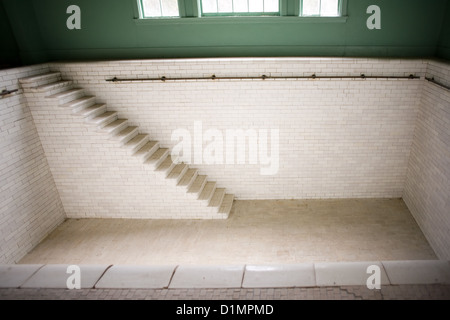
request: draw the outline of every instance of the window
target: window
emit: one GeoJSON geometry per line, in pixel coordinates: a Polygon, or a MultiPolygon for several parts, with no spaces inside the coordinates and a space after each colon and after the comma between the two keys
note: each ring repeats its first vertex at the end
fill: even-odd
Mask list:
{"type": "Polygon", "coordinates": [[[279,0],[201,0],[202,15],[207,16],[213,16],[222,15],[226,16],[239,15],[247,16],[256,15],[279,15],[279,0]]]}
{"type": "MultiPolygon", "coordinates": [[[[134,9],[134,18],[137,24],[170,23],[182,20],[187,23],[208,23],[218,19],[183,19],[187,18],[214,17],[220,17],[220,20],[229,23],[234,23],[236,19],[225,19],[221,17],[233,17],[237,16],[244,17],[278,16],[281,19],[263,19],[274,24],[276,20],[289,23],[294,21],[303,22],[345,22],[347,19],[347,4],[348,0],[134,0],[133,11],[134,9]],[[286,19],[283,17],[305,17],[305,19],[286,19]],[[180,19],[169,19],[171,18],[182,18],[180,19]],[[328,17],[323,20],[322,17],[328,17]]],[[[258,24],[262,19],[245,18],[241,18],[246,21],[254,21],[258,24]]]]}
{"type": "Polygon", "coordinates": [[[140,15],[143,18],[168,17],[179,17],[178,0],[138,0],[140,15]]]}
{"type": "Polygon", "coordinates": [[[332,17],[336,17],[341,15],[341,11],[340,9],[342,5],[342,0],[300,0],[301,4],[300,12],[300,16],[309,16],[332,17]]]}

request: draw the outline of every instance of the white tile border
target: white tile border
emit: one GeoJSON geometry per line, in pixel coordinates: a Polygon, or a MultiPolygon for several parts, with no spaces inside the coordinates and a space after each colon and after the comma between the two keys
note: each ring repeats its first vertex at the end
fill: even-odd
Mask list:
{"type": "Polygon", "coordinates": [[[382,261],[383,266],[389,278],[390,283],[394,285],[409,284],[450,284],[450,262],[443,260],[418,260],[416,261],[413,260],[409,261],[382,261]]]}
{"type": "Polygon", "coordinates": [[[24,283],[41,268],[45,265],[39,264],[28,264],[26,265],[0,265],[0,288],[18,288],[24,283]]]}
{"type": "Polygon", "coordinates": [[[98,281],[94,288],[150,288],[155,289],[168,287],[175,270],[177,266],[139,266],[115,265],[108,269],[102,277],[98,281]]]}
{"type": "Polygon", "coordinates": [[[247,265],[245,268],[245,273],[242,287],[244,288],[293,287],[312,287],[316,286],[315,272],[314,263],[303,263],[305,264],[281,265],[247,265]]]}
{"type": "MultiPolygon", "coordinates": [[[[55,288],[68,289],[67,284],[68,277],[72,277],[73,271],[68,273],[68,264],[52,264],[50,265],[46,265],[41,268],[28,279],[25,283],[20,286],[20,288],[55,288]]],[[[108,265],[79,265],[80,269],[80,281],[81,289],[86,289],[93,288],[94,286],[102,276],[108,268],[108,265]]]]}
{"type": "MultiPolygon", "coordinates": [[[[308,287],[337,286],[366,286],[366,281],[371,274],[367,273],[367,266],[376,265],[380,267],[381,275],[381,288],[386,285],[439,284],[450,284],[450,261],[442,260],[413,260],[411,261],[391,261],[310,263],[286,265],[249,265],[193,266],[189,265],[177,266],[143,266],[121,265],[112,266],[102,265],[79,265],[82,273],[81,282],[81,288],[121,288],[125,289],[166,288],[277,288],[308,287]]],[[[70,274],[65,273],[68,265],[0,265],[0,288],[62,288],[67,289],[66,282],[70,274]]]]}
{"type": "Polygon", "coordinates": [[[388,278],[380,261],[374,261],[370,262],[352,262],[318,263],[315,264],[316,280],[316,286],[345,286],[349,285],[354,286],[366,286],[367,280],[372,273],[368,273],[368,267],[375,265],[379,267],[381,279],[381,285],[386,285],[390,284],[388,278]]]}
{"type": "Polygon", "coordinates": [[[179,266],[176,271],[168,288],[241,288],[245,265],[239,265],[237,266],[179,266]]]}

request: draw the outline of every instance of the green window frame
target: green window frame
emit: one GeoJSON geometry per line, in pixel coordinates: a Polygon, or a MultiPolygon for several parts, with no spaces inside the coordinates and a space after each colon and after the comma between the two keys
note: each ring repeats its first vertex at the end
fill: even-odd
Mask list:
{"type": "MultiPolygon", "coordinates": [[[[265,12],[264,9],[265,2],[266,1],[262,0],[263,6],[263,11],[261,12],[247,11],[249,12],[235,12],[234,9],[234,1],[231,1],[232,8],[232,12],[203,12],[203,0],[198,0],[200,9],[201,16],[205,17],[226,16],[280,16],[281,0],[278,0],[278,11],[271,11],[265,12]]],[[[247,7],[249,11],[250,4],[250,0],[247,0],[247,7]]],[[[220,0],[215,0],[217,9],[218,11],[219,6],[218,1],[220,0]]]]}

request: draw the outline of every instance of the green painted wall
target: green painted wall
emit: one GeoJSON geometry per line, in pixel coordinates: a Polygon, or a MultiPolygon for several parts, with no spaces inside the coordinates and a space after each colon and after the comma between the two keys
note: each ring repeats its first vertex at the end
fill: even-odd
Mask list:
{"type": "Polygon", "coordinates": [[[133,0],[4,0],[7,12],[12,24],[24,63],[49,60],[122,59],[174,57],[262,56],[374,56],[417,57],[434,56],[437,51],[447,0],[348,0],[348,18],[346,22],[323,23],[309,22],[296,17],[224,18],[189,18],[135,23],[134,16],[133,0]],[[366,8],[372,4],[377,4],[381,8],[382,30],[367,30],[366,25],[366,8]],[[66,9],[71,3],[81,7],[81,30],[67,30],[66,25],[66,9]],[[24,4],[34,17],[25,29],[23,23],[18,21],[25,19],[17,9],[19,3],[24,4]],[[32,44],[24,43],[23,39],[28,39],[33,37],[32,44]]]}
{"type": "Polygon", "coordinates": [[[437,56],[445,59],[450,60],[450,1],[447,1],[447,6],[446,13],[442,26],[439,43],[438,45],[437,56]]]}
{"type": "Polygon", "coordinates": [[[19,50],[17,44],[10,25],[5,11],[2,3],[0,0],[0,27],[2,39],[0,42],[0,69],[20,65],[19,50]]]}
{"type": "MultiPolygon", "coordinates": [[[[19,56],[24,64],[31,64],[48,61],[47,53],[43,45],[40,29],[38,28],[35,11],[31,0],[3,0],[4,8],[6,12],[17,44],[19,49],[19,56]]],[[[53,12],[49,12],[48,16],[51,16],[53,12]]]]}

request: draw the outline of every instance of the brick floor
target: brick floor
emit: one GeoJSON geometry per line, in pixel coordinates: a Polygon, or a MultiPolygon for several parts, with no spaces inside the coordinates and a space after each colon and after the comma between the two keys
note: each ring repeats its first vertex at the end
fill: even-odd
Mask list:
{"type": "Polygon", "coordinates": [[[31,300],[35,299],[44,300],[158,300],[400,300],[450,300],[450,285],[402,285],[398,286],[383,286],[381,290],[370,290],[365,287],[357,286],[298,288],[219,289],[89,289],[77,290],[55,289],[0,289],[0,300],[31,300]]]}

